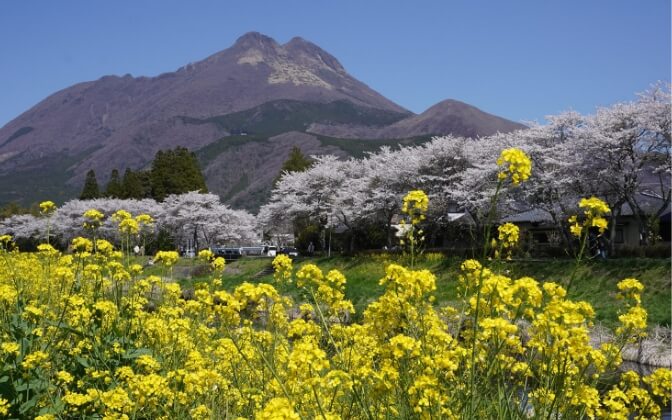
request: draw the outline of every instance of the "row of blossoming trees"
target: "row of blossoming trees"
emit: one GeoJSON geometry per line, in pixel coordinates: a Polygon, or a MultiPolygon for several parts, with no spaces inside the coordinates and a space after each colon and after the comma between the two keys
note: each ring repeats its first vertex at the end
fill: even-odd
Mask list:
{"type": "MultiPolygon", "coordinates": [[[[626,209],[638,220],[643,237],[648,238],[652,222],[669,208],[671,192],[670,183],[671,114],[669,86],[659,85],[641,95],[637,101],[599,109],[595,115],[581,115],[573,111],[549,117],[546,125],[532,124],[529,129],[477,139],[441,137],[419,146],[397,149],[385,148],[362,159],[340,160],[333,156],[320,156],[308,171],[285,173],[256,219],[246,212],[231,209],[220,203],[216,195],[191,193],[169,196],[165,201],[104,199],[68,202],[51,217],[52,233],[65,245],[74,237],[84,235],[84,211],[94,207],[107,216],[122,208],[133,214],[152,214],[156,221],[152,232],[167,231],[178,245],[190,242],[200,249],[219,243],[253,243],[260,240],[254,232],[259,223],[268,234],[277,229],[285,231],[290,223],[299,219],[318,224],[321,228],[337,226],[352,232],[368,224],[386,225],[388,247],[392,244],[392,217],[400,213],[401,199],[408,190],[421,188],[429,194],[432,204],[428,216],[429,222],[441,224],[448,209],[458,207],[468,211],[478,225],[485,221],[490,198],[495,191],[497,167],[493,158],[503,149],[513,147],[526,151],[532,158],[535,169],[532,181],[514,190],[498,203],[498,215],[535,209],[544,211],[563,235],[567,246],[571,243],[566,219],[575,211],[578,198],[591,195],[603,198],[612,210],[610,224],[626,209]]],[[[16,238],[33,238],[46,231],[46,219],[22,214],[0,222],[0,233],[10,233],[16,238]]],[[[100,226],[100,235],[118,241],[115,223],[110,219],[100,226]]]]}
{"type": "Polygon", "coordinates": [[[651,227],[649,222],[664,213],[670,204],[670,86],[658,85],[639,96],[638,100],[599,109],[593,116],[570,112],[547,117],[547,125],[531,124],[529,129],[477,139],[468,139],[450,136],[436,138],[423,145],[396,150],[385,148],[362,159],[339,160],[332,156],[319,157],[308,171],[285,174],[274,191],[270,202],[261,209],[260,220],[268,231],[298,218],[311,219],[325,227],[330,225],[352,230],[366,222],[387,225],[389,246],[392,218],[400,212],[401,197],[410,189],[421,188],[429,194],[432,204],[428,217],[429,221],[440,221],[447,210],[456,206],[469,212],[478,224],[484,222],[490,198],[496,189],[497,170],[494,159],[502,149],[513,147],[522,149],[531,156],[535,169],[530,182],[512,192],[498,204],[498,213],[502,215],[536,209],[550,216],[568,244],[567,217],[574,212],[580,197],[593,195],[603,198],[613,210],[609,221],[612,225],[623,209],[634,214],[646,239],[651,227]]]}
{"type": "Polygon", "coordinates": [[[196,248],[204,248],[223,243],[250,243],[258,241],[254,217],[246,211],[232,209],[220,202],[219,197],[213,194],[189,193],[168,196],[162,203],[148,198],[142,200],[105,198],[90,200],[72,200],[57,209],[47,217],[37,217],[30,215],[19,215],[0,221],[0,232],[12,235],[15,239],[24,238],[43,238],[48,233],[51,243],[69,244],[76,236],[90,236],[94,228],[97,237],[109,239],[116,243],[120,243],[122,239],[118,229],[118,222],[111,217],[117,211],[122,209],[133,215],[152,215],[152,223],[139,223],[137,234],[133,235],[138,245],[149,242],[161,231],[165,232],[172,238],[168,247],[190,243],[196,248]],[[86,217],[85,213],[91,209],[98,210],[102,217],[96,221],[86,217]]]}

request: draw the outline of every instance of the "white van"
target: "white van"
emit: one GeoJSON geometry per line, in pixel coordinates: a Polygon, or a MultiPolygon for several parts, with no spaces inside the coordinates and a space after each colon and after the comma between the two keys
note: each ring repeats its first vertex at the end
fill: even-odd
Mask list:
{"type": "Polygon", "coordinates": [[[264,254],[269,257],[275,257],[277,254],[277,247],[275,246],[265,246],[264,249],[264,254]]]}

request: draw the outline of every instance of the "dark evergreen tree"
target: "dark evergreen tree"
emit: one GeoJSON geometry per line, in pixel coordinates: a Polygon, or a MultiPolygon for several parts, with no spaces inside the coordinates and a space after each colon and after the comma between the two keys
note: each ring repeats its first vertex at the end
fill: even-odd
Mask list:
{"type": "Polygon", "coordinates": [[[207,192],[204,177],[194,153],[183,147],[178,147],[173,150],[163,151],[157,152],[151,168],[151,179],[152,197],[158,201],[162,201],[167,195],[185,193],[191,191],[207,192]]]}
{"type": "Polygon", "coordinates": [[[135,172],[141,186],[143,194],[141,198],[152,198],[152,186],[151,173],[148,169],[147,171],[141,171],[135,172]]]}
{"type": "Polygon", "coordinates": [[[312,165],[312,160],[307,157],[302,153],[301,149],[297,146],[293,146],[292,150],[291,150],[287,160],[283,164],[281,170],[289,172],[301,172],[306,170],[312,165]]]}
{"type": "Polygon", "coordinates": [[[119,172],[115,167],[112,171],[108,182],[106,188],[105,192],[105,196],[111,198],[123,198],[123,192],[122,185],[119,174],[119,172]]]}
{"type": "Polygon", "coordinates": [[[122,194],[123,198],[139,199],[146,198],[145,190],[142,183],[140,176],[140,172],[133,172],[130,168],[126,168],[123,178],[122,185],[122,194]]]}
{"type": "Polygon", "coordinates": [[[95,171],[92,169],[87,172],[83,189],[81,194],[79,198],[82,200],[86,200],[98,198],[100,197],[100,193],[98,185],[96,178],[95,171]]]}
{"type": "Polygon", "coordinates": [[[273,185],[277,184],[278,181],[282,178],[282,174],[286,172],[301,172],[307,170],[312,164],[312,160],[307,157],[302,153],[301,149],[297,146],[293,146],[292,150],[291,150],[287,160],[283,164],[279,174],[274,181],[273,185]]]}

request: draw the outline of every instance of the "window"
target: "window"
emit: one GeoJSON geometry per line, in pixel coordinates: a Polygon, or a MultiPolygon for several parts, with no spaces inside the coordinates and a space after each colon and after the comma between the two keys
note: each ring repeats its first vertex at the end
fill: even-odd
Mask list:
{"type": "Polygon", "coordinates": [[[535,242],[540,243],[549,243],[548,235],[547,232],[533,232],[533,238],[535,242]]]}

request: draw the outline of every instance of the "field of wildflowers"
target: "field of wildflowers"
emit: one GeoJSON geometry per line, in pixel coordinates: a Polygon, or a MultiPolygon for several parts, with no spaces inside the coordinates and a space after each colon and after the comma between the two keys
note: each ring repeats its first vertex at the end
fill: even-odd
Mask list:
{"type": "MultiPolygon", "coordinates": [[[[72,240],[71,253],[61,254],[50,245],[48,232],[35,254],[17,251],[8,235],[0,238],[0,415],[12,418],[166,418],[254,418],[258,419],[343,418],[657,418],[670,399],[672,371],[660,368],[644,378],[633,372],[618,374],[621,348],[646,334],[646,312],[641,305],[642,283],[629,277],[617,284],[621,310],[614,340],[595,349],[588,342],[594,314],[590,303],[566,299],[568,284],[540,283],[529,277],[513,279],[504,275],[498,263],[518,241],[518,227],[506,223],[494,234],[487,233],[487,245],[482,260],[465,260],[458,279],[461,303],[449,306],[435,305],[436,278],[430,271],[414,269],[414,257],[423,242],[420,224],[428,205],[423,191],[411,191],[403,202],[410,267],[389,263],[380,282],[386,291],[364,309],[360,322],[352,322],[353,304],[345,298],[346,278],[337,269],[325,273],[313,263],[296,268],[286,255],[274,259],[274,284],[244,283],[228,291],[221,285],[226,262],[205,249],[198,256],[211,265],[211,281],[198,284],[192,296],[183,292],[170,271],[178,258],[177,252],[163,251],[154,257],[163,270],[162,275],[144,275],[142,266],[132,263],[130,246],[141,225],[151,223],[151,217],[120,212],[114,216],[124,239],[120,250],[95,235],[101,217],[93,211],[88,215],[91,237],[72,240]],[[298,290],[299,299],[287,297],[290,290],[298,290]]],[[[496,200],[503,184],[525,182],[532,165],[523,152],[510,148],[501,155],[496,200]]],[[[585,213],[572,219],[573,231],[585,245],[588,228],[603,229],[609,208],[595,197],[579,203],[585,213]]],[[[42,209],[46,218],[54,207],[48,201],[42,209]]]]}

